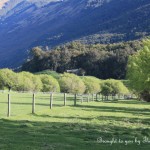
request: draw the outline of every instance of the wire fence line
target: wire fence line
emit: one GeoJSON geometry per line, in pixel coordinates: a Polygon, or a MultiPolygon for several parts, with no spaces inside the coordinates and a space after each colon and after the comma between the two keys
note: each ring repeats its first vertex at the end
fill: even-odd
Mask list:
{"type": "Polygon", "coordinates": [[[87,103],[97,101],[103,101],[112,100],[125,99],[125,96],[123,94],[115,95],[116,96],[112,95],[106,96],[100,94],[77,94],[65,93],[45,92],[31,92],[23,91],[19,92],[15,91],[8,92],[8,91],[1,90],[0,93],[0,117],[7,117],[20,115],[25,114],[35,114],[35,113],[44,109],[53,109],[53,107],[72,106],[76,106],[82,103],[87,102],[87,103]]]}

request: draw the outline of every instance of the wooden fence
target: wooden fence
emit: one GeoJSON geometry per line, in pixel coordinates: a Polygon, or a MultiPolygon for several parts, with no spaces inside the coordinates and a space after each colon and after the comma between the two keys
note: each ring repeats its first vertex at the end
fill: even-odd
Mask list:
{"type": "MultiPolygon", "coordinates": [[[[108,97],[109,96],[104,96],[100,94],[72,94],[73,99],[72,100],[72,105],[77,106],[77,103],[81,103],[88,102],[86,103],[93,101],[93,102],[96,101],[104,101],[109,100],[110,96],[108,97]]],[[[42,94],[49,94],[49,108],[51,109],[53,108],[54,96],[54,95],[61,94],[62,94],[62,95],[61,99],[62,97],[63,104],[61,105],[66,106],[67,104],[67,102],[69,99],[70,94],[64,93],[41,93],[42,94]]],[[[31,109],[32,114],[35,114],[36,110],[36,95],[40,93],[38,93],[32,93],[31,106],[32,104],[32,111],[31,109]]],[[[7,99],[8,97],[7,106],[8,106],[7,113],[7,117],[10,117],[11,115],[11,93],[8,93],[7,99]]],[[[123,99],[126,98],[125,95],[122,95],[120,94],[116,96],[112,95],[111,96],[111,100],[119,99],[123,99]]],[[[0,91],[0,92],[5,93],[5,91],[0,91]]],[[[24,93],[26,92],[21,92],[24,93]]],[[[21,93],[20,91],[19,93],[21,93]]],[[[29,93],[28,91],[27,93],[29,93]]]]}

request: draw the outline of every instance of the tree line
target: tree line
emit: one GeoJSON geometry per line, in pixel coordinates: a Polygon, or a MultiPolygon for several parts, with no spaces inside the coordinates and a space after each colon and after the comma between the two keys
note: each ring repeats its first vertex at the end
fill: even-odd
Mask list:
{"type": "MultiPolygon", "coordinates": [[[[51,51],[47,51],[38,47],[32,49],[32,54],[29,60],[22,65],[22,70],[27,70],[33,72],[40,71],[44,69],[48,69],[57,71],[61,73],[68,69],[81,68],[85,70],[87,75],[92,75],[104,79],[111,78],[118,79],[122,79],[126,77],[129,79],[128,86],[132,92],[138,95],[141,100],[150,101],[150,69],[149,71],[150,65],[150,40],[146,40],[141,42],[137,41],[124,43],[105,45],[95,44],[97,45],[86,45],[79,43],[74,42],[63,46],[58,47],[51,51]]],[[[106,93],[114,93],[110,92],[113,88],[108,89],[112,84],[105,82],[104,86],[101,83],[101,88],[104,87],[100,91],[106,95],[106,93]],[[104,90],[106,86],[108,90],[104,90]]],[[[97,86],[90,85],[96,82],[87,81],[86,76],[83,80],[86,87],[85,91],[87,91],[93,86],[93,89],[97,86]]]]}
{"type": "Polygon", "coordinates": [[[129,93],[128,89],[127,88],[121,81],[112,79],[105,80],[101,80],[95,77],[89,76],[78,76],[74,74],[66,73],[62,74],[58,74],[57,77],[52,75],[44,74],[34,74],[27,72],[22,72],[16,73],[11,70],[7,69],[1,69],[0,72],[0,89],[3,90],[7,89],[9,90],[20,91],[41,92],[62,92],[66,93],[83,94],[95,94],[100,93],[106,96],[120,94],[120,93],[125,94],[129,93]]]}
{"type": "Polygon", "coordinates": [[[126,75],[128,56],[132,55],[138,51],[142,46],[142,42],[138,41],[134,41],[130,42],[106,45],[100,44],[86,45],[79,42],[74,42],[59,46],[53,49],[44,48],[38,47],[34,47],[30,52],[29,57],[25,63],[22,66],[21,70],[24,71],[28,71],[33,73],[36,72],[49,69],[57,72],[62,73],[69,69],[77,69],[82,68],[86,73],[86,75],[94,76],[103,79],[113,78],[114,79],[124,79],[126,75]]]}

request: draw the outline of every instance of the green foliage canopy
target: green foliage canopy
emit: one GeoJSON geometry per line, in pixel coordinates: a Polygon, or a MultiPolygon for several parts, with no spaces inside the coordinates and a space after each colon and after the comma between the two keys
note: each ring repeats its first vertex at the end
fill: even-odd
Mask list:
{"type": "Polygon", "coordinates": [[[121,81],[112,79],[107,79],[109,80],[104,80],[101,87],[102,88],[101,93],[106,96],[110,95],[111,94],[115,95],[118,94],[125,94],[129,93],[128,89],[127,88],[121,81]]]}
{"type": "Polygon", "coordinates": [[[26,72],[22,72],[18,74],[19,82],[18,87],[18,91],[39,91],[42,89],[42,85],[43,86],[39,76],[35,75],[31,74],[33,73],[26,72]]]}
{"type": "MultiPolygon", "coordinates": [[[[146,40],[145,42],[144,40],[144,47],[134,55],[129,57],[128,66],[127,78],[129,79],[130,83],[130,88],[134,90],[138,93],[140,94],[144,92],[145,92],[149,95],[150,95],[150,45],[150,40],[146,40]]],[[[150,100],[150,96],[147,97],[149,97],[150,100]]]]}
{"type": "Polygon", "coordinates": [[[85,93],[99,93],[101,90],[100,83],[100,79],[88,76],[84,76],[83,78],[82,76],[82,79],[86,87],[85,93]]]}
{"type": "Polygon", "coordinates": [[[31,78],[29,78],[33,76],[29,73],[25,72],[20,72],[22,73],[18,73],[18,85],[16,90],[19,91],[33,91],[34,87],[32,86],[34,86],[31,78]]]}
{"type": "Polygon", "coordinates": [[[10,90],[11,89],[15,89],[17,85],[16,81],[17,83],[17,77],[16,72],[15,74],[12,70],[8,69],[1,69],[0,72],[0,87],[1,89],[8,88],[10,90]]]}
{"type": "Polygon", "coordinates": [[[124,79],[126,74],[126,68],[127,64],[128,56],[133,54],[143,46],[141,46],[141,42],[137,41],[133,41],[131,42],[121,43],[105,45],[103,44],[94,44],[90,45],[82,44],[78,42],[69,43],[55,48],[50,50],[46,51],[43,49],[36,47],[31,50],[31,54],[30,59],[22,65],[22,70],[24,71],[37,72],[45,70],[51,70],[56,71],[60,73],[64,73],[66,70],[77,69],[82,68],[86,73],[86,75],[94,76],[103,79],[113,78],[116,79],[124,79]]]}
{"type": "Polygon", "coordinates": [[[60,87],[62,92],[71,93],[83,93],[85,92],[85,88],[86,88],[83,81],[82,80],[82,79],[74,74],[65,73],[62,75],[61,76],[59,80],[60,87]]]}
{"type": "Polygon", "coordinates": [[[43,88],[42,89],[43,92],[60,92],[60,87],[58,81],[56,79],[49,75],[39,75],[39,77],[40,77],[43,84],[43,88]]]}

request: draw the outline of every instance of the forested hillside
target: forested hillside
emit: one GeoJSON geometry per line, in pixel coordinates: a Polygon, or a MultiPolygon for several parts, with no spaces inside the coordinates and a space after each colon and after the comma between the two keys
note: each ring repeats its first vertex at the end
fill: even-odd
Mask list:
{"type": "Polygon", "coordinates": [[[54,49],[50,50],[38,47],[36,47],[32,49],[28,60],[23,64],[22,69],[23,71],[37,72],[48,69],[62,73],[69,69],[76,69],[81,68],[86,71],[86,75],[90,75],[98,77],[102,79],[112,78],[117,79],[124,79],[126,74],[126,67],[129,54],[130,55],[134,54],[137,50],[141,49],[142,43],[143,42],[138,41],[135,41],[131,42],[121,43],[115,44],[111,44],[107,45],[101,44],[87,45],[76,42],[69,43],[65,45],[57,47],[54,49]]]}
{"type": "Polygon", "coordinates": [[[1,4],[0,15],[0,59],[0,67],[16,67],[22,64],[23,60],[27,58],[27,51],[35,46],[48,46],[50,50],[51,48],[67,42],[70,42],[75,40],[83,43],[90,44],[101,43],[106,44],[128,41],[142,38],[150,35],[150,22],[149,18],[150,14],[150,0],[62,0],[9,0],[6,4],[3,0],[3,7],[1,4]]]}

